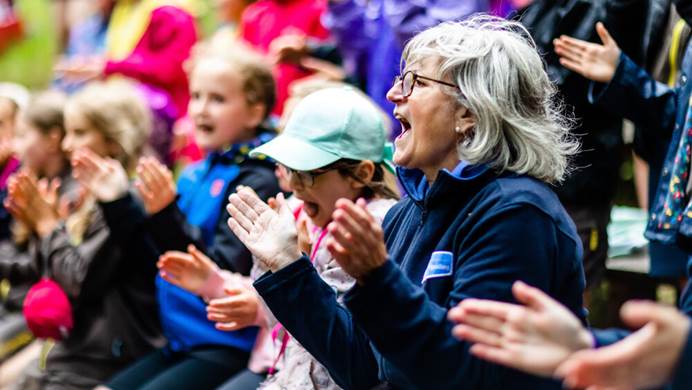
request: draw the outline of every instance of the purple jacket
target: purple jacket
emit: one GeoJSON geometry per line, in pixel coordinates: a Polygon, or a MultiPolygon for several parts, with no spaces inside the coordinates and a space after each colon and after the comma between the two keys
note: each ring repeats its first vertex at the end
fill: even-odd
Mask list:
{"type": "MultiPolygon", "coordinates": [[[[383,110],[391,115],[394,105],[386,100],[386,94],[395,76],[399,74],[401,53],[406,41],[418,32],[446,21],[458,20],[475,12],[485,12],[489,10],[488,0],[349,0],[337,1],[331,0],[323,22],[333,35],[344,58],[346,72],[365,82],[366,93],[373,98],[383,110]]],[[[398,134],[399,126],[394,124],[392,138],[398,134]]]]}

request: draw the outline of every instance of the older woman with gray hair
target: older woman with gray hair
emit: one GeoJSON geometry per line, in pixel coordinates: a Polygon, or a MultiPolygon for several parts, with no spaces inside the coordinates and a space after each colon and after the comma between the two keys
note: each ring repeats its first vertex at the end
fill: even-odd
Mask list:
{"type": "MultiPolygon", "coordinates": [[[[247,189],[230,196],[231,227],[255,256],[272,270],[255,282],[255,287],[278,320],[327,369],[338,384],[346,389],[382,388],[469,389],[560,389],[560,383],[524,374],[477,359],[470,351],[470,344],[451,337],[452,324],[446,320],[446,311],[467,297],[512,301],[511,285],[519,279],[541,288],[583,321],[582,296],[584,285],[580,242],[573,224],[549,185],[561,181],[567,173],[569,155],[576,153],[577,145],[568,137],[569,121],[559,115],[552,88],[529,33],[517,23],[482,15],[461,22],[441,24],[416,35],[405,47],[402,73],[387,95],[396,106],[394,116],[401,122],[402,134],[397,138],[394,160],[407,195],[390,210],[381,228],[367,211],[365,201],[339,200],[328,228],[331,236],[326,245],[343,269],[358,282],[344,297],[344,307],[338,303],[333,292],[320,278],[307,257],[300,254],[292,224],[280,222],[291,214],[262,204],[247,189]],[[271,226],[289,227],[279,231],[271,226]]],[[[589,337],[579,341],[588,344],[589,337]]]]}

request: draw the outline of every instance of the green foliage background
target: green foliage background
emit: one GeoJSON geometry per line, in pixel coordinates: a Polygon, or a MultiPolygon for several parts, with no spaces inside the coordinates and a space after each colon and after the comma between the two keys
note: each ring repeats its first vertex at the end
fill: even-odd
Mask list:
{"type": "MultiPolygon", "coordinates": [[[[14,43],[4,51],[0,53],[0,81],[12,81],[23,85],[31,89],[45,88],[51,81],[53,64],[58,52],[56,25],[54,18],[53,0],[15,0],[15,6],[24,25],[25,34],[23,39],[14,43]]],[[[207,36],[215,29],[216,21],[208,5],[210,0],[204,0],[198,16],[199,24],[203,36],[207,36]]]]}

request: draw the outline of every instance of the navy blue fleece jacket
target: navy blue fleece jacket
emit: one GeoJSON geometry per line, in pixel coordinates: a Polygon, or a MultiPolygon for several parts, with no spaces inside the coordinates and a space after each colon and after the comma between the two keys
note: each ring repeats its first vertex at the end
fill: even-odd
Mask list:
{"type": "Polygon", "coordinates": [[[363,285],[357,285],[345,295],[345,307],[339,305],[333,292],[321,279],[305,257],[274,273],[267,273],[255,282],[255,287],[276,317],[301,344],[326,367],[338,384],[347,389],[367,389],[385,380],[393,388],[460,389],[560,389],[559,382],[530,376],[476,359],[468,351],[470,344],[456,340],[451,335],[452,324],[445,319],[448,309],[467,297],[512,301],[511,286],[515,280],[523,280],[546,291],[565,305],[583,320],[582,295],[584,280],[581,262],[581,245],[572,222],[549,187],[543,183],[527,177],[510,174],[497,175],[483,166],[470,166],[462,162],[453,172],[442,171],[430,187],[421,171],[400,169],[399,174],[408,195],[390,210],[384,221],[385,238],[390,260],[371,273],[363,285]]]}

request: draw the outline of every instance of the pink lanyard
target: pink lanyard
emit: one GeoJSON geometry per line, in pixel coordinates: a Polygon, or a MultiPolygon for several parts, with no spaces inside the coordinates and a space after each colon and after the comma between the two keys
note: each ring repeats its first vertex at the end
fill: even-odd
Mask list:
{"type": "MultiPolygon", "coordinates": [[[[279,322],[273,329],[271,334],[272,340],[274,344],[279,336],[279,332],[284,329],[284,333],[281,339],[281,346],[278,354],[274,360],[271,367],[269,369],[268,374],[273,375],[276,371],[276,366],[281,357],[284,355],[290,337],[288,333],[279,322]]],[[[327,235],[328,231],[325,227],[321,232],[318,238],[310,256],[310,259],[314,267],[315,264],[315,260],[317,252],[324,238],[327,235]]],[[[294,216],[297,220],[302,210],[302,205],[294,212],[294,216]]]]}

